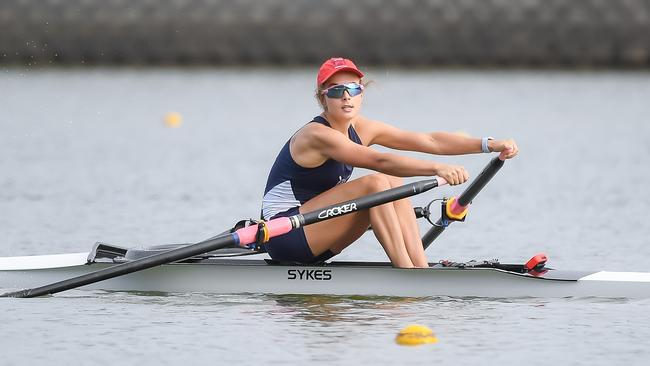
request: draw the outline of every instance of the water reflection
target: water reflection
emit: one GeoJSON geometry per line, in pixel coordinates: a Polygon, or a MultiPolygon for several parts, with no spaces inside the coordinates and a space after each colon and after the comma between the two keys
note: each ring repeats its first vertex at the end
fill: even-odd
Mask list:
{"type": "Polygon", "coordinates": [[[427,302],[427,298],[376,297],[366,296],[305,295],[264,295],[269,300],[274,301],[277,306],[272,312],[278,314],[288,314],[300,319],[311,321],[315,320],[324,324],[346,322],[362,323],[366,322],[370,323],[381,320],[387,315],[396,316],[405,316],[409,314],[409,305],[427,302]]]}

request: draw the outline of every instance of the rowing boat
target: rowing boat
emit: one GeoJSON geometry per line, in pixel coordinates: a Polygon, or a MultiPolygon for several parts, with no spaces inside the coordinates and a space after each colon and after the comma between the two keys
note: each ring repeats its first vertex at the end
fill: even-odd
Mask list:
{"type": "MultiPolygon", "coordinates": [[[[267,259],[249,259],[249,250],[228,249],[214,252],[85,286],[83,289],[183,293],[191,292],[212,293],[315,294],[353,296],[389,296],[422,297],[436,296],[508,298],[517,297],[539,297],[548,298],[573,297],[650,298],[650,273],[590,271],[562,271],[544,267],[537,271],[529,271],[524,264],[504,264],[493,261],[462,263],[432,263],[428,269],[401,269],[392,267],[389,262],[334,262],[308,266],[280,263],[267,259]]],[[[50,255],[0,258],[0,289],[30,287],[81,275],[162,252],[176,247],[171,245],[146,248],[126,248],[97,242],[90,252],[50,255]]]]}
{"type": "MultiPolygon", "coordinates": [[[[97,242],[89,252],[51,255],[0,258],[0,289],[21,289],[13,292],[1,293],[0,297],[34,297],[56,293],[74,288],[131,291],[224,293],[315,294],[358,296],[395,296],[418,297],[441,296],[464,297],[595,297],[650,298],[650,272],[564,271],[546,267],[547,257],[543,254],[536,255],[524,264],[502,264],[495,260],[463,263],[444,261],[430,264],[429,268],[408,269],[394,268],[387,262],[336,262],[305,265],[278,262],[268,259],[248,259],[252,255],[263,255],[262,243],[302,226],[309,225],[425,192],[446,182],[439,177],[409,184],[290,217],[273,219],[268,222],[247,222],[217,236],[195,244],[181,244],[142,248],[130,248],[97,242]]],[[[495,157],[460,196],[441,200],[441,217],[436,222],[430,221],[431,203],[425,207],[415,209],[416,216],[425,218],[434,226],[421,238],[425,249],[453,222],[464,221],[470,203],[502,166],[505,159],[502,155],[495,157]]]]}

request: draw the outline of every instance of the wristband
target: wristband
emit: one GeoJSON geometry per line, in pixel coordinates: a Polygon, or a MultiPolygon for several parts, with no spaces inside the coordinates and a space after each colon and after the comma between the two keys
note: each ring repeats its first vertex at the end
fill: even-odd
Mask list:
{"type": "Polygon", "coordinates": [[[493,140],[493,138],[491,137],[483,137],[481,140],[481,149],[483,153],[489,153],[492,151],[489,149],[488,142],[489,140],[493,140]]]}

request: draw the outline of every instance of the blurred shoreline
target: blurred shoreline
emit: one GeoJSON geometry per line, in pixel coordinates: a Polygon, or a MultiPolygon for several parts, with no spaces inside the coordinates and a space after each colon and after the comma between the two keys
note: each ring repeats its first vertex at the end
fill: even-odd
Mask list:
{"type": "Polygon", "coordinates": [[[348,56],[362,65],[400,65],[406,67],[443,66],[447,67],[516,68],[650,68],[650,2],[646,0],[610,1],[588,0],[404,0],[400,1],[360,0],[355,1],[269,0],[261,2],[246,0],[66,0],[7,0],[0,2],[0,64],[34,67],[56,64],[77,65],[315,65],[332,56],[348,56]]]}
{"type": "MultiPolygon", "coordinates": [[[[29,73],[34,72],[61,72],[72,71],[76,72],[111,71],[134,71],[144,73],[165,71],[200,72],[252,72],[256,71],[275,72],[297,72],[316,73],[319,64],[301,64],[297,65],[267,64],[237,65],[233,64],[221,65],[202,64],[180,65],[113,64],[70,64],[54,63],[46,65],[38,65],[4,64],[0,63],[0,74],[19,72],[29,73]]],[[[429,73],[454,74],[481,73],[501,73],[505,74],[530,73],[542,75],[547,74],[587,75],[610,74],[630,75],[637,74],[644,75],[650,73],[650,66],[644,67],[576,66],[569,67],[555,65],[537,66],[523,65],[506,67],[491,65],[479,65],[475,66],[461,65],[416,65],[412,66],[396,64],[365,65],[358,63],[363,69],[373,73],[387,73],[396,72],[408,74],[429,73]]]]}

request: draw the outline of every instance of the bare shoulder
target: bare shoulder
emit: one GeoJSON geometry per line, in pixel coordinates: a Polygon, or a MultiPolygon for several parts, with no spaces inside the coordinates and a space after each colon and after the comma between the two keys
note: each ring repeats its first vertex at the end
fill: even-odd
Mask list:
{"type": "Polygon", "coordinates": [[[395,128],[384,122],[377,120],[371,119],[364,116],[359,116],[355,122],[354,127],[357,132],[365,145],[371,145],[375,143],[378,136],[388,129],[395,128]]]}
{"type": "Polygon", "coordinates": [[[318,123],[308,123],[297,131],[291,139],[292,147],[293,145],[308,146],[319,141],[326,140],[331,137],[332,133],[332,129],[318,123]]]}
{"type": "Polygon", "coordinates": [[[355,119],[353,125],[356,130],[361,130],[365,129],[370,128],[376,123],[379,122],[362,115],[358,115],[355,119]]]}
{"type": "Polygon", "coordinates": [[[301,166],[309,168],[318,166],[327,160],[327,156],[322,151],[324,146],[331,144],[332,139],[336,138],[335,134],[332,134],[332,129],[317,123],[309,123],[298,130],[290,140],[290,152],[295,162],[301,166]]]}

